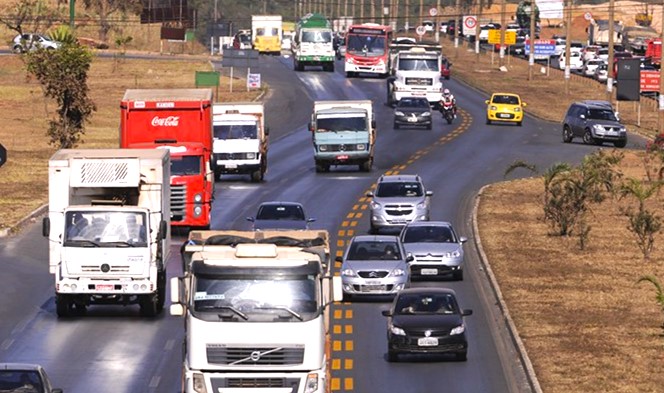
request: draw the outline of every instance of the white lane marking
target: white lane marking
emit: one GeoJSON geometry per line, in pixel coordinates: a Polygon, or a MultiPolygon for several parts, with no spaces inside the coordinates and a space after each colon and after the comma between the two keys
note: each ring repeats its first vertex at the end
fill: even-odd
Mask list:
{"type": "Polygon", "coordinates": [[[159,376],[153,376],[150,381],[149,386],[151,388],[155,388],[159,385],[161,377],[159,376]]]}
{"type": "Polygon", "coordinates": [[[10,348],[14,341],[14,339],[7,339],[3,341],[1,347],[4,350],[6,350],[10,348]]]}

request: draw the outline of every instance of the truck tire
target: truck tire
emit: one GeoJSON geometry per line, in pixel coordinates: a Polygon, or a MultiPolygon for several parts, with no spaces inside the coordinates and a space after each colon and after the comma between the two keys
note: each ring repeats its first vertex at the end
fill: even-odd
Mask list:
{"type": "Polygon", "coordinates": [[[222,173],[221,170],[217,169],[214,170],[215,181],[219,181],[221,177],[222,173]]]}
{"type": "Polygon", "coordinates": [[[366,172],[370,172],[372,167],[372,161],[374,161],[370,158],[359,165],[361,171],[366,172]]]}
{"type": "Polygon", "coordinates": [[[293,67],[294,71],[300,71],[300,67],[298,61],[294,59],[293,62],[293,67]]]}
{"type": "Polygon", "coordinates": [[[330,168],[330,164],[316,163],[315,168],[316,168],[316,172],[319,173],[329,172],[330,168]]]}
{"type": "Polygon", "coordinates": [[[141,316],[152,318],[157,316],[158,312],[158,295],[141,295],[139,299],[140,313],[141,316]]]}
{"type": "Polygon", "coordinates": [[[387,81],[387,94],[386,101],[387,105],[392,107],[395,103],[394,96],[394,78],[389,78],[387,81]]]}
{"type": "Polygon", "coordinates": [[[262,173],[261,169],[257,169],[251,173],[251,181],[254,182],[260,182],[262,179],[262,173]]]}
{"type": "Polygon", "coordinates": [[[70,312],[72,308],[72,301],[68,295],[56,294],[56,300],[55,298],[56,308],[56,313],[58,317],[63,318],[70,316],[70,312]]]}

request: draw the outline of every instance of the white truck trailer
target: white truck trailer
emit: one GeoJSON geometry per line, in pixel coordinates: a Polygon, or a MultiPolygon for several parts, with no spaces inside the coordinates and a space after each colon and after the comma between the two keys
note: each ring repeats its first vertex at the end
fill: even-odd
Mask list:
{"type": "Polygon", "coordinates": [[[390,55],[392,59],[392,76],[387,81],[387,105],[393,105],[404,97],[420,97],[427,98],[430,103],[437,105],[442,98],[444,88],[441,75],[442,65],[442,47],[436,43],[415,43],[411,44],[394,44],[390,46],[390,55]]]}
{"type": "Polygon", "coordinates": [[[49,160],[49,212],[43,223],[43,235],[49,239],[49,272],[55,276],[56,310],[59,317],[69,316],[73,311],[81,313],[91,304],[139,304],[142,316],[155,316],[163,309],[166,283],[166,263],[169,256],[170,243],[170,154],[166,149],[64,149],[56,152],[49,160]]]}
{"type": "Polygon", "coordinates": [[[213,128],[214,132],[213,147],[213,156],[215,171],[215,177],[219,178],[222,174],[248,174],[253,182],[262,181],[267,170],[267,161],[269,129],[265,127],[264,112],[264,105],[260,103],[246,102],[248,103],[214,103],[213,108],[213,128]]]}
{"type": "Polygon", "coordinates": [[[340,277],[329,276],[329,243],[327,231],[297,230],[290,231],[192,231],[183,249],[184,277],[171,279],[171,314],[185,317],[185,333],[182,393],[249,392],[268,392],[321,393],[329,391],[330,353],[329,308],[332,300],[340,302],[342,294],[340,277]]]}

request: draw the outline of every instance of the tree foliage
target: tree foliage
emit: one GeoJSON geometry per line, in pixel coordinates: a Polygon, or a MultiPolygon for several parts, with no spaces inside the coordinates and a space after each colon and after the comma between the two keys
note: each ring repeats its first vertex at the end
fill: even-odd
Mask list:
{"type": "Polygon", "coordinates": [[[83,4],[86,9],[91,10],[97,14],[99,18],[99,40],[106,43],[108,36],[108,34],[113,27],[113,22],[111,18],[111,14],[119,13],[123,15],[132,14],[140,14],[142,8],[142,4],[141,0],[84,0],[83,4]]]}
{"type": "MultiPolygon", "coordinates": [[[[662,286],[657,278],[653,275],[646,275],[641,277],[640,277],[637,283],[646,282],[650,282],[655,287],[656,291],[655,298],[656,302],[664,313],[664,291],[662,286]]],[[[664,328],[664,322],[660,327],[664,328]]]]}
{"type": "Polygon", "coordinates": [[[19,34],[23,34],[27,25],[30,32],[38,33],[46,30],[52,26],[53,21],[58,20],[60,15],[57,9],[49,8],[47,4],[42,0],[19,0],[0,11],[0,23],[5,26],[10,30],[14,31],[19,34]]]}
{"type": "Polygon", "coordinates": [[[655,195],[664,183],[660,182],[645,182],[631,178],[622,184],[620,191],[621,197],[630,196],[637,199],[638,203],[638,210],[627,209],[623,212],[629,219],[628,229],[637,236],[637,244],[642,252],[645,259],[648,259],[654,247],[655,235],[661,231],[661,219],[651,211],[646,208],[645,204],[646,200],[655,195]]]}
{"type": "Polygon", "coordinates": [[[57,104],[56,117],[50,120],[47,134],[50,138],[49,143],[59,148],[71,148],[76,147],[85,131],[85,124],[96,109],[94,102],[88,96],[89,92],[87,81],[88,73],[92,60],[92,53],[74,40],[71,42],[66,42],[57,50],[41,49],[25,54],[24,59],[28,72],[40,82],[45,97],[55,100],[57,104]]]}

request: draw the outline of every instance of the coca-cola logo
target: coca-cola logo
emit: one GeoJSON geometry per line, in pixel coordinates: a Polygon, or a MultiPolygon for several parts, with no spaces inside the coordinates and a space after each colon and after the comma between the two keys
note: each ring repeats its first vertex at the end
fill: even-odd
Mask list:
{"type": "Polygon", "coordinates": [[[156,116],[152,119],[151,124],[152,126],[175,127],[179,125],[179,116],[171,116],[160,118],[162,117],[156,116]]]}

